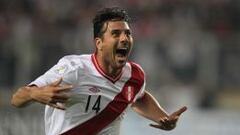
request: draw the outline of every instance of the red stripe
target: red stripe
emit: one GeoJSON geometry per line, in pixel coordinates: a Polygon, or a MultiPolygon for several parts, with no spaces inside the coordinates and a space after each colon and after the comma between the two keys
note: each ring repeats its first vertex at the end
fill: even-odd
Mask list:
{"type": "Polygon", "coordinates": [[[113,83],[114,83],[119,80],[122,74],[122,71],[114,78],[107,75],[101,67],[100,67],[98,62],[96,58],[96,54],[93,54],[91,57],[91,59],[95,67],[100,74],[109,80],[113,83]]]}
{"type": "Polygon", "coordinates": [[[111,123],[118,117],[119,117],[122,112],[126,109],[128,105],[131,101],[128,101],[128,97],[124,94],[127,92],[128,92],[128,87],[131,86],[134,92],[134,98],[136,95],[140,90],[143,85],[144,81],[144,75],[142,71],[136,65],[131,63],[132,69],[132,75],[130,79],[126,82],[122,90],[114,99],[114,100],[109,103],[106,108],[97,115],[89,120],[62,134],[63,135],[95,135],[111,123]]]}

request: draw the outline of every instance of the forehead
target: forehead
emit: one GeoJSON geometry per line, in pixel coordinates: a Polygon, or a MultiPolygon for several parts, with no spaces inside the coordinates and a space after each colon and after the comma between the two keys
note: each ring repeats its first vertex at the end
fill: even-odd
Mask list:
{"type": "Polygon", "coordinates": [[[128,29],[126,30],[130,29],[128,23],[124,21],[109,21],[107,26],[107,30],[111,30],[109,31],[119,29],[120,30],[124,30],[128,29]]]}

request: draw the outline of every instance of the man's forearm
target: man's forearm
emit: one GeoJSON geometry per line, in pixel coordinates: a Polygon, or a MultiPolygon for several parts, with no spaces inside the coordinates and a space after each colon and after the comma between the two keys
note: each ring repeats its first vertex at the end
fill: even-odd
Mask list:
{"type": "Polygon", "coordinates": [[[27,87],[22,87],[17,90],[13,95],[11,100],[11,104],[16,107],[23,107],[25,106],[32,101],[31,95],[30,95],[33,88],[34,87],[30,87],[26,86],[27,87]]]}
{"type": "Polygon", "coordinates": [[[132,107],[134,111],[147,118],[153,121],[158,122],[159,122],[160,118],[168,117],[168,115],[165,110],[161,107],[157,101],[150,93],[146,92],[145,93],[144,97],[143,97],[135,102],[136,103],[133,103],[132,107]]]}

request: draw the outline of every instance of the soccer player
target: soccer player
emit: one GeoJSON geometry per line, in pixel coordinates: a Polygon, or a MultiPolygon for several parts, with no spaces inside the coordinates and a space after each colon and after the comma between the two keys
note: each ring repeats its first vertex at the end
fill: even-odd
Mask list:
{"type": "Polygon", "coordinates": [[[133,46],[133,40],[129,23],[129,17],[125,10],[116,7],[112,8],[106,8],[98,12],[93,20],[94,36],[96,51],[92,54],[64,56],[60,61],[44,74],[26,86],[20,87],[12,97],[11,104],[17,107],[22,107],[27,105],[32,102],[38,102],[46,105],[45,110],[45,129],[46,135],[106,135],[120,135],[120,125],[126,108],[130,106],[133,110],[148,119],[156,123],[149,126],[165,130],[170,130],[174,129],[179,117],[187,109],[184,107],[169,115],[159,104],[151,94],[145,90],[145,75],[143,70],[138,64],[127,61],[133,46]]]}

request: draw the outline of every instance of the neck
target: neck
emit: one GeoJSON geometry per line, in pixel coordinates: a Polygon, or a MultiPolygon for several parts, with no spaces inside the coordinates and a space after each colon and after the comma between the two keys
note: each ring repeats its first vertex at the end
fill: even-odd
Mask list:
{"type": "Polygon", "coordinates": [[[104,55],[102,55],[98,53],[99,54],[95,54],[95,57],[97,62],[99,66],[103,71],[105,74],[109,76],[114,78],[118,76],[120,74],[121,70],[121,69],[114,68],[111,64],[111,63],[105,60],[103,56],[104,55]]]}

